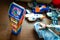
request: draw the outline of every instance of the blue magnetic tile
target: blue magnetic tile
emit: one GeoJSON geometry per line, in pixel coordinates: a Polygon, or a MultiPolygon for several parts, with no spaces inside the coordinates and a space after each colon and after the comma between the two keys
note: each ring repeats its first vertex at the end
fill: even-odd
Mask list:
{"type": "Polygon", "coordinates": [[[15,33],[12,29],[12,34],[17,35],[21,32],[22,28],[22,25],[21,28],[16,32],[15,33]]]}

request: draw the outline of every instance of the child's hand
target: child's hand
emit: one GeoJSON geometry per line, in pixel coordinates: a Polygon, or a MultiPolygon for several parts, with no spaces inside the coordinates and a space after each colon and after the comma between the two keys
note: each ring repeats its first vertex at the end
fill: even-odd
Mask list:
{"type": "Polygon", "coordinates": [[[48,27],[45,25],[47,24],[42,23],[39,24],[44,28],[48,27]]]}
{"type": "Polygon", "coordinates": [[[39,30],[41,30],[47,28],[47,25],[43,23],[40,22],[40,26],[39,30]]]}

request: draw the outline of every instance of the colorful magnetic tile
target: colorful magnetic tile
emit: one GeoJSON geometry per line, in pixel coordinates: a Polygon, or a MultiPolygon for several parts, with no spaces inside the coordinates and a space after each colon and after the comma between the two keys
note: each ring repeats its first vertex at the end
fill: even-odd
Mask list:
{"type": "Polygon", "coordinates": [[[10,6],[9,13],[10,16],[15,18],[15,19],[19,20],[23,14],[25,10],[23,7],[13,2],[10,6]]]}
{"type": "Polygon", "coordinates": [[[21,32],[22,26],[21,25],[21,29],[20,27],[19,29],[16,33],[13,29],[12,31],[12,34],[17,35],[21,32]]]}
{"type": "Polygon", "coordinates": [[[18,20],[17,20],[12,17],[9,19],[13,22],[17,24],[18,22],[18,20]]]}

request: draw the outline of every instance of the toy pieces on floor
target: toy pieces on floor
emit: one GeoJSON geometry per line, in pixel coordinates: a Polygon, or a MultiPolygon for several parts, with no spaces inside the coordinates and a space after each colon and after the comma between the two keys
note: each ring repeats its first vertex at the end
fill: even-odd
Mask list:
{"type": "MultiPolygon", "coordinates": [[[[51,8],[52,11],[50,12],[49,16],[50,16],[52,20],[52,24],[54,25],[58,25],[58,17],[60,17],[59,15],[60,15],[58,10],[51,8]]],[[[56,31],[60,32],[60,29],[57,29],[56,27],[56,31]]]]}
{"type": "Polygon", "coordinates": [[[47,11],[49,11],[49,7],[45,6],[47,5],[42,5],[41,7],[37,6],[31,11],[35,14],[40,14],[45,11],[49,12],[47,11]]]}
{"type": "Polygon", "coordinates": [[[39,8],[41,7],[37,6],[35,8],[35,12],[40,12],[40,9],[39,8]]]}
{"type": "Polygon", "coordinates": [[[45,16],[43,14],[39,14],[29,13],[31,14],[26,14],[25,17],[26,18],[30,21],[35,21],[39,19],[43,19],[45,16]]]}
{"type": "Polygon", "coordinates": [[[58,8],[60,8],[60,0],[52,0],[53,5],[58,8]]]}
{"type": "Polygon", "coordinates": [[[38,6],[35,8],[35,10],[33,9],[32,13],[29,12],[30,13],[25,15],[25,18],[27,18],[29,21],[35,21],[39,19],[42,19],[46,17],[43,14],[46,14],[46,12],[48,12],[49,9],[49,7],[46,7],[45,5],[42,5],[41,7],[39,7],[38,6]],[[47,11],[45,12],[45,11],[47,11]],[[41,13],[43,13],[41,14],[41,13]]]}
{"type": "Polygon", "coordinates": [[[60,9],[49,7],[51,9],[50,12],[47,12],[47,16],[52,17],[52,15],[58,15],[57,17],[59,18],[60,16],[60,9]],[[54,12],[58,14],[54,14],[52,12],[54,10],[56,11],[54,12]]]}
{"type": "Polygon", "coordinates": [[[25,12],[26,14],[25,8],[13,2],[10,6],[9,13],[10,24],[12,28],[12,33],[16,35],[20,33],[22,24],[24,18],[25,12]]]}

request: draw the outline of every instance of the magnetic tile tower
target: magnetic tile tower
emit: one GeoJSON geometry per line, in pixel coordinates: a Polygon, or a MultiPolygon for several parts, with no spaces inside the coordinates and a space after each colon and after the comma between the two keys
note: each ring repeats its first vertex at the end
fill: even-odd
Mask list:
{"type": "Polygon", "coordinates": [[[12,28],[12,32],[14,35],[18,35],[21,31],[22,27],[22,23],[24,18],[25,12],[26,14],[25,8],[13,2],[14,3],[11,3],[9,10],[9,16],[10,24],[12,28]]]}

